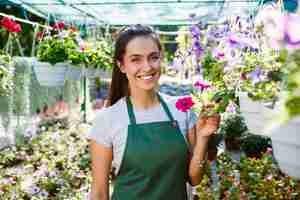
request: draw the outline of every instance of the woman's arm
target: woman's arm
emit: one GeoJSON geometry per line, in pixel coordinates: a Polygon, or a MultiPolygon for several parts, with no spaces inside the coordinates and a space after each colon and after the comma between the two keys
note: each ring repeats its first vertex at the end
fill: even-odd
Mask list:
{"type": "Polygon", "coordinates": [[[92,198],[89,200],[109,200],[109,176],[111,168],[112,158],[112,148],[108,148],[98,144],[93,140],[91,140],[90,143],[91,154],[92,166],[92,188],[90,196],[92,198]]]}
{"type": "Polygon", "coordinates": [[[188,131],[188,140],[190,147],[191,157],[189,165],[189,170],[190,184],[193,186],[197,185],[201,182],[203,174],[203,170],[205,166],[205,159],[207,150],[207,146],[210,135],[212,135],[217,129],[219,124],[220,118],[219,116],[213,116],[215,117],[203,118],[199,119],[196,125],[188,131]]]}

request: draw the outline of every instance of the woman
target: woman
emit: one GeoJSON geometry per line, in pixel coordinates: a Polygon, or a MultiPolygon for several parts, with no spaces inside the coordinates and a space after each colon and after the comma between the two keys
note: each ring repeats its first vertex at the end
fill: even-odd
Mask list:
{"type": "Polygon", "coordinates": [[[219,117],[202,118],[198,120],[192,119],[189,128],[185,127],[185,114],[176,110],[174,101],[168,101],[156,92],[161,69],[162,49],[157,35],[148,27],[136,25],[123,30],[119,35],[115,44],[115,65],[113,72],[108,102],[109,106],[99,112],[89,135],[92,159],[92,174],[93,178],[91,196],[91,200],[109,200],[109,176],[111,167],[115,168],[116,179],[112,196],[112,200],[187,200],[186,184],[187,180],[193,185],[197,185],[201,180],[202,171],[205,160],[206,148],[209,136],[213,134],[219,125],[219,117]],[[189,147],[192,156],[189,156],[189,147]]]}

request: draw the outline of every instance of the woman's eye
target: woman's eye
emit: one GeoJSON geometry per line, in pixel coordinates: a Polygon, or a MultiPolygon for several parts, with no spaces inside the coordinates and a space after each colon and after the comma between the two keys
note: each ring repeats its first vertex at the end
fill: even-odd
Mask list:
{"type": "Polygon", "coordinates": [[[130,61],[132,62],[139,62],[141,60],[139,58],[135,58],[130,61]]]}
{"type": "Polygon", "coordinates": [[[160,57],[158,56],[153,56],[152,55],[151,60],[156,61],[160,59],[160,57]]]}

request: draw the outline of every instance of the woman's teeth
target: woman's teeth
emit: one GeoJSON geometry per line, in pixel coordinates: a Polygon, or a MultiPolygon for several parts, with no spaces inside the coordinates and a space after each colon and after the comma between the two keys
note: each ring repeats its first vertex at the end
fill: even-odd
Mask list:
{"type": "Polygon", "coordinates": [[[149,76],[142,76],[141,78],[145,80],[151,79],[153,76],[151,75],[149,76]]]}
{"type": "Polygon", "coordinates": [[[145,80],[149,80],[150,79],[155,75],[153,74],[145,76],[138,76],[138,78],[145,80]]]}

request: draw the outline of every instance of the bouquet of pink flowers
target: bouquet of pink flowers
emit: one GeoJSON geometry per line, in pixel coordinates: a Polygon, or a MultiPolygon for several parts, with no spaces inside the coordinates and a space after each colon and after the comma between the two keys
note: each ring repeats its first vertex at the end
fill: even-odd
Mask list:
{"type": "Polygon", "coordinates": [[[230,101],[234,96],[233,94],[227,91],[223,90],[219,90],[211,84],[202,80],[199,80],[194,84],[194,88],[191,96],[184,97],[179,99],[176,103],[176,108],[182,112],[186,112],[191,109],[196,113],[199,114],[206,116],[213,116],[213,115],[225,112],[229,104],[230,106],[230,101]]]}

